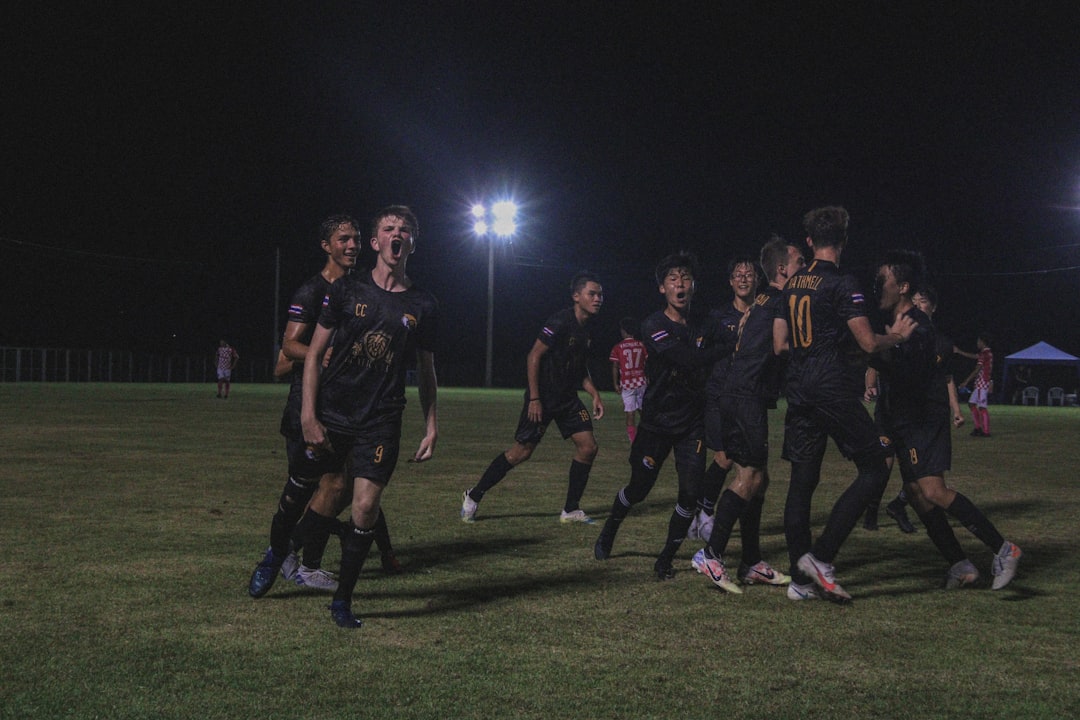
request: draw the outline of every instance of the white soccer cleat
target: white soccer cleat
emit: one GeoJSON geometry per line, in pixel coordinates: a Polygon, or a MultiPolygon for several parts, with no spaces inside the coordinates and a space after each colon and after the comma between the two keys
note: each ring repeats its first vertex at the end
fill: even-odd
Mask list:
{"type": "Polygon", "coordinates": [[[798,601],[807,600],[814,600],[821,599],[821,595],[813,584],[802,585],[794,582],[788,584],[787,593],[788,600],[798,601]]]}
{"type": "Polygon", "coordinates": [[[463,493],[460,515],[462,522],[471,523],[475,522],[475,515],[478,508],[478,503],[470,498],[467,491],[463,493]]]}
{"type": "Polygon", "coordinates": [[[810,577],[826,597],[834,600],[845,601],[851,601],[851,596],[835,581],[835,571],[832,564],[820,561],[811,553],[806,553],[797,561],[797,568],[810,577]]]}
{"type": "Polygon", "coordinates": [[[578,509],[570,512],[562,511],[560,517],[560,523],[565,524],[578,523],[589,524],[593,524],[595,521],[582,510],[578,509]]]}
{"type": "Polygon", "coordinates": [[[973,584],[978,581],[980,574],[976,567],[969,560],[965,559],[954,564],[949,570],[946,578],[945,589],[956,589],[973,584]]]}
{"type": "Polygon", "coordinates": [[[290,551],[281,565],[281,575],[285,580],[294,581],[300,564],[300,560],[296,552],[290,551]]]}
{"type": "Polygon", "coordinates": [[[994,577],[992,584],[992,590],[1002,589],[1010,583],[1016,572],[1019,560],[1023,556],[1020,548],[1011,542],[1005,541],[999,551],[995,556],[992,563],[992,573],[994,577]]]}
{"type": "Polygon", "coordinates": [[[707,543],[710,540],[714,524],[714,515],[706,514],[703,509],[696,514],[694,521],[697,526],[696,530],[699,538],[707,543]]]}
{"type": "Polygon", "coordinates": [[[321,568],[317,569],[309,569],[302,565],[297,569],[295,581],[297,585],[325,591],[336,591],[338,587],[338,582],[334,576],[321,568]]]}

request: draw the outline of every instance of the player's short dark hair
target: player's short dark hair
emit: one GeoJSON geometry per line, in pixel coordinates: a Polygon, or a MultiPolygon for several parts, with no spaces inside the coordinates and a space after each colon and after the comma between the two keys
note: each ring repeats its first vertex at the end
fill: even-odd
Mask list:
{"type": "Polygon", "coordinates": [[[988,331],[982,331],[977,334],[977,339],[981,339],[988,348],[993,346],[994,337],[992,333],[988,331]]]}
{"type": "Polygon", "coordinates": [[[776,233],[771,235],[769,241],[764,244],[760,252],[759,261],[760,267],[766,280],[771,282],[776,275],[778,266],[787,263],[788,253],[788,247],[796,247],[776,233]]]}
{"type": "Polygon", "coordinates": [[[594,273],[587,271],[580,271],[572,279],[570,287],[571,291],[571,295],[575,294],[583,290],[588,283],[592,282],[600,284],[599,277],[594,273]]]}
{"type": "Polygon", "coordinates": [[[346,214],[335,214],[329,216],[321,222],[318,228],[318,238],[320,245],[326,242],[328,242],[341,225],[350,224],[359,233],[359,226],[353,217],[346,214]]]}
{"type": "Polygon", "coordinates": [[[379,226],[386,217],[398,217],[403,219],[410,227],[413,240],[418,239],[420,234],[418,221],[410,208],[404,205],[390,205],[381,209],[374,215],[371,225],[371,237],[375,237],[378,233],[379,226]]]}
{"type": "Polygon", "coordinates": [[[727,267],[728,277],[730,278],[739,265],[749,265],[754,271],[756,276],[758,273],[758,268],[755,259],[749,255],[738,255],[729,260],[727,267]]]}
{"type": "Polygon", "coordinates": [[[699,274],[699,267],[697,259],[693,253],[686,251],[678,251],[680,252],[670,254],[662,259],[655,268],[654,275],[658,286],[662,286],[665,278],[672,269],[681,268],[685,268],[696,279],[699,274]]]}
{"type": "Polygon", "coordinates": [[[916,291],[922,294],[935,309],[937,309],[939,297],[936,288],[928,283],[924,283],[923,287],[916,291]]]}
{"type": "Polygon", "coordinates": [[[620,320],[619,326],[621,331],[634,338],[638,337],[640,330],[640,323],[632,317],[625,317],[620,320]]]}
{"type": "Polygon", "coordinates": [[[803,225],[808,237],[812,239],[815,247],[845,247],[848,237],[849,213],[841,206],[828,206],[809,211],[804,217],[803,225]]]}
{"type": "Polygon", "coordinates": [[[922,255],[916,251],[906,250],[891,250],[885,256],[880,265],[882,267],[889,267],[898,285],[907,282],[909,286],[909,296],[922,290],[926,282],[926,266],[922,255]]]}

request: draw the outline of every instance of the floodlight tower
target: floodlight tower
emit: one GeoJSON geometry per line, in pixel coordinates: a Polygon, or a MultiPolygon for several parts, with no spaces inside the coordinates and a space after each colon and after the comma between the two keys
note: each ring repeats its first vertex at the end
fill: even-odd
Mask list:
{"type": "Polygon", "coordinates": [[[476,235],[487,240],[488,244],[488,294],[486,340],[485,371],[484,387],[491,387],[493,371],[493,323],[494,301],[494,251],[496,238],[508,242],[516,231],[517,206],[513,201],[503,200],[494,203],[489,210],[485,205],[477,203],[472,208],[472,215],[474,219],[473,230],[476,235]]]}

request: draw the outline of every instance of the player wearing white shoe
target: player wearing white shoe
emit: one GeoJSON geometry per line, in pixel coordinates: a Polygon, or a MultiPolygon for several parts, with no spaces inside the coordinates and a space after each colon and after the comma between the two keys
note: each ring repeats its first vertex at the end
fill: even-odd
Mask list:
{"type": "Polygon", "coordinates": [[[879,375],[880,393],[877,405],[878,420],[892,440],[908,497],[931,539],[950,565],[945,586],[957,587],[975,582],[978,573],[960,546],[945,514],[957,520],[995,553],[992,589],[1001,589],[1011,581],[1022,553],[1016,545],[1005,540],[995,527],[967,497],[946,485],[943,474],[951,468],[951,425],[953,421],[947,384],[948,376],[931,319],[913,304],[912,295],[923,287],[925,275],[923,259],[916,252],[894,251],[888,254],[878,270],[876,285],[880,308],[887,313],[887,322],[893,327],[906,315],[919,324],[908,342],[887,351],[871,360],[879,375]]]}
{"type": "Polygon", "coordinates": [[[800,588],[813,581],[829,598],[845,600],[851,597],[835,580],[832,562],[871,498],[879,494],[889,475],[885,460],[891,448],[888,438],[880,431],[861,402],[865,367],[858,354],[877,352],[907,340],[915,326],[909,317],[897,322],[888,335],[875,335],[868,319],[866,299],[854,279],[841,273],[838,265],[848,238],[848,212],[841,207],[825,207],[808,212],[803,221],[814,260],[787,281],[773,328],[774,352],[791,351],[785,381],[788,408],[786,413],[783,457],[791,463],[791,479],[785,506],[784,525],[794,581],[800,588]],[[820,479],[820,471],[828,440],[831,436],[843,455],[854,462],[859,473],[834,505],[824,530],[814,543],[811,539],[810,519],[812,498],[820,479]]]}
{"type": "Polygon", "coordinates": [[[673,453],[678,477],[677,503],[669,521],[667,540],[653,567],[659,580],[674,577],[673,558],[686,537],[700,494],[704,465],[704,384],[710,366],[720,355],[721,347],[705,348],[701,321],[689,311],[695,290],[696,258],[686,253],[677,253],[664,258],[656,268],[655,275],[659,291],[665,298],[665,308],[651,314],[642,322],[642,338],[648,350],[646,369],[648,384],[638,431],[630,451],[631,480],[617,493],[609,516],[594,546],[594,556],[599,560],[609,559],[617,531],[631,508],[648,496],[667,457],[673,453]]]}
{"type": "Polygon", "coordinates": [[[798,248],[775,236],[763,247],[760,257],[761,267],[766,271],[769,283],[758,293],[756,266],[751,258],[738,258],[729,265],[730,280],[736,299],[734,306],[744,311],[739,322],[734,352],[726,364],[720,396],[721,426],[723,430],[723,446],[734,464],[735,476],[730,485],[719,497],[713,517],[713,530],[695,568],[704,571],[723,589],[732,591],[721,559],[736,521],[740,524],[743,556],[736,576],[746,584],[784,585],[790,581],[790,577],[774,569],[763,560],[759,541],[761,516],[767,487],[768,431],[767,421],[768,405],[777,392],[776,357],[773,351],[773,323],[785,281],[803,266],[803,258],[798,248]]]}
{"type": "Polygon", "coordinates": [[[544,436],[549,424],[554,420],[564,439],[571,439],[574,444],[574,456],[569,469],[567,494],[560,518],[560,523],[593,523],[592,519],[579,507],[598,448],[591,420],[603,418],[604,406],[590,375],[587,362],[591,347],[590,322],[598,313],[603,303],[603,290],[596,275],[585,272],[576,274],[571,283],[572,306],[550,316],[543,325],[526,360],[527,387],[513,445],[493,459],[475,485],[463,494],[460,516],[464,522],[474,522],[478,505],[486,493],[503,480],[510,470],[529,459],[544,436]],[[592,397],[592,414],[584,405],[577,394],[580,387],[592,397]]]}
{"type": "Polygon", "coordinates": [[[438,323],[438,303],[432,294],[415,285],[406,273],[406,263],[416,247],[417,223],[412,211],[403,206],[389,206],[376,214],[369,243],[376,254],[375,267],[369,272],[355,273],[334,283],[319,317],[304,363],[301,421],[305,440],[315,457],[328,457],[345,465],[352,480],[351,530],[343,541],[339,584],[330,607],[332,620],[340,627],[355,628],[362,624],[352,611],[352,595],[363,564],[374,539],[382,495],[398,462],[404,406],[406,365],[410,358],[416,358],[420,404],[424,419],[423,437],[411,461],[424,462],[432,457],[438,436],[434,355],[438,323]],[[324,372],[320,364],[331,341],[334,349],[324,372]]]}

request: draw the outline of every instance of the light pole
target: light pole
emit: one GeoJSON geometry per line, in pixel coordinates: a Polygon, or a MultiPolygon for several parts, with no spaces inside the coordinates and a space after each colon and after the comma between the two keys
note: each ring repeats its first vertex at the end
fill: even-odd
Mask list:
{"type": "Polygon", "coordinates": [[[513,201],[505,200],[494,203],[489,210],[482,204],[477,204],[472,207],[472,214],[474,219],[473,230],[478,237],[486,238],[488,245],[488,293],[484,387],[491,387],[493,371],[493,324],[494,302],[494,246],[496,237],[506,239],[511,238],[516,230],[516,222],[517,206],[513,201]]]}

